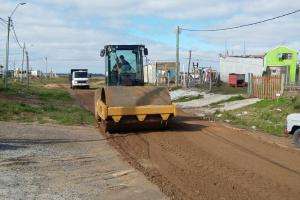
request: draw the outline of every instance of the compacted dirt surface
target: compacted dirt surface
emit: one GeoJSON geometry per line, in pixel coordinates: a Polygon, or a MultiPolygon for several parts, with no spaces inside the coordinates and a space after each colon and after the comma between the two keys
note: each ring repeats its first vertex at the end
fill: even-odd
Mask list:
{"type": "Polygon", "coordinates": [[[58,200],[69,199],[85,199],[89,200],[93,199],[114,200],[121,199],[130,200],[134,199],[149,200],[153,200],[168,199],[159,189],[159,188],[146,179],[144,175],[122,160],[117,152],[107,143],[107,139],[102,136],[97,129],[92,127],[72,126],[43,125],[31,124],[22,124],[11,122],[0,122],[0,199],[6,200],[41,199],[54,199],[58,200]]]}
{"type": "MultiPolygon", "coordinates": [[[[195,118],[183,113],[171,124],[171,129],[164,131],[146,131],[137,133],[117,134],[110,135],[107,133],[101,133],[106,137],[110,138],[109,143],[119,151],[128,162],[146,175],[150,180],[158,185],[164,193],[173,199],[279,199],[300,199],[300,151],[292,148],[279,146],[253,136],[244,130],[235,129],[218,123],[212,123],[195,118]]],[[[79,99],[81,104],[93,111],[94,110],[93,99],[93,91],[73,91],[73,94],[79,99]]]]}

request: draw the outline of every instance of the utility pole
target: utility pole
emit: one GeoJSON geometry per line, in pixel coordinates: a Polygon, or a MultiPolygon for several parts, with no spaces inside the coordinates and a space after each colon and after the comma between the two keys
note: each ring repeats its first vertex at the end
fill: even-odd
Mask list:
{"type": "MultiPolygon", "coordinates": [[[[15,81],[15,77],[16,79],[15,74],[16,70],[15,59],[13,62],[13,70],[14,74],[12,76],[13,81],[15,81]]],[[[17,74],[16,73],[16,75],[17,75],[17,74]]]]}
{"type": "Polygon", "coordinates": [[[27,81],[27,89],[29,89],[29,60],[28,51],[24,52],[26,53],[26,63],[27,71],[26,69],[27,81]]]}
{"type": "Polygon", "coordinates": [[[5,90],[7,87],[8,77],[8,73],[9,57],[9,46],[10,34],[11,18],[9,15],[8,19],[7,30],[7,34],[6,49],[6,60],[5,64],[4,77],[4,86],[5,90]]]}
{"type": "Polygon", "coordinates": [[[191,58],[192,51],[190,49],[189,52],[189,58],[188,67],[187,80],[187,87],[189,87],[190,81],[190,72],[191,58]]]}
{"type": "Polygon", "coordinates": [[[6,60],[5,64],[4,79],[4,87],[7,88],[8,71],[9,59],[9,45],[10,35],[11,19],[13,15],[19,6],[25,5],[27,3],[21,2],[23,3],[18,3],[10,15],[9,17],[8,15],[7,28],[7,33],[6,50],[6,60]]]}
{"type": "Polygon", "coordinates": [[[184,64],[182,64],[183,78],[183,83],[182,85],[185,89],[186,87],[186,81],[185,72],[185,68],[184,64]]]}
{"type": "Polygon", "coordinates": [[[47,57],[45,57],[45,61],[46,69],[46,74],[45,75],[47,79],[47,75],[48,71],[47,73],[48,67],[48,62],[47,57]]]}
{"type": "Polygon", "coordinates": [[[21,83],[23,83],[23,77],[24,73],[23,75],[24,68],[24,64],[25,54],[25,42],[24,42],[22,50],[22,59],[21,74],[21,83]]]}
{"type": "Polygon", "coordinates": [[[179,73],[180,69],[179,58],[179,40],[180,28],[181,27],[177,26],[176,35],[176,86],[178,86],[179,82],[179,73]]]}
{"type": "Polygon", "coordinates": [[[212,92],[212,67],[210,67],[209,70],[209,91],[212,92]]]}

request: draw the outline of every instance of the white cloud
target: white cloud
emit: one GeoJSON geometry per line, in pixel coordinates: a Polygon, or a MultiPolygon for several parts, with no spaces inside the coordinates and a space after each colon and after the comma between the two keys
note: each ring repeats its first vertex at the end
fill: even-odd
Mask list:
{"type": "MultiPolygon", "coordinates": [[[[278,15],[300,7],[300,2],[289,0],[284,1],[276,0],[271,2],[266,0],[245,1],[231,0],[214,0],[210,1],[198,0],[151,0],[147,1],[133,0],[112,0],[108,1],[100,0],[46,0],[42,1],[32,0],[26,5],[18,9],[14,16],[15,27],[20,40],[28,44],[32,60],[32,67],[42,68],[44,64],[42,58],[48,56],[50,65],[60,72],[66,72],[69,67],[74,65],[87,66],[94,72],[103,72],[103,62],[98,55],[99,51],[105,44],[114,43],[144,43],[149,47],[150,59],[155,60],[175,59],[175,35],[173,31],[166,28],[165,24],[149,25],[140,20],[131,21],[142,17],[144,21],[146,17],[160,19],[175,24],[181,24],[193,28],[200,28],[209,24],[208,28],[223,27],[242,24],[278,15]],[[173,40],[166,40],[151,38],[155,35],[168,37],[173,40]],[[127,29],[140,31],[139,37],[131,34],[127,29]]],[[[238,53],[243,52],[243,41],[246,41],[247,53],[260,53],[276,45],[283,43],[299,49],[299,36],[300,26],[297,21],[300,14],[292,16],[250,28],[214,33],[183,33],[181,43],[184,48],[181,53],[182,57],[186,57],[188,49],[193,49],[198,58],[202,57],[205,60],[216,60],[218,52],[224,52],[224,44],[226,40],[229,48],[238,53]],[[185,43],[184,37],[193,42],[185,43]]],[[[0,17],[5,18],[11,11],[17,3],[7,0],[0,0],[0,17]]],[[[13,41],[11,61],[20,59],[20,52],[13,41]]],[[[0,24],[0,47],[5,47],[5,30],[0,24]]],[[[0,50],[0,64],[4,62],[4,50],[0,50]]]]}

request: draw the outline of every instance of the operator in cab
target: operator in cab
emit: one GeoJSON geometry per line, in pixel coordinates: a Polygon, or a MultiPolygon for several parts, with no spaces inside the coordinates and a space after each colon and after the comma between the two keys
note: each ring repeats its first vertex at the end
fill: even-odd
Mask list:
{"type": "Polygon", "coordinates": [[[127,61],[123,55],[122,54],[119,58],[120,62],[121,67],[120,65],[121,72],[119,73],[127,73],[131,72],[132,68],[128,61],[127,61]]]}
{"type": "Polygon", "coordinates": [[[128,61],[127,61],[123,55],[122,54],[119,58],[118,60],[117,58],[116,64],[114,66],[112,71],[114,72],[123,73],[127,73],[131,71],[132,69],[132,68],[128,61]]]}
{"type": "Polygon", "coordinates": [[[123,55],[120,55],[119,58],[117,56],[116,63],[113,67],[112,72],[114,79],[117,83],[118,84],[120,84],[122,82],[127,81],[125,82],[131,81],[132,78],[130,74],[133,73],[133,69],[129,62],[127,61],[123,55]]]}

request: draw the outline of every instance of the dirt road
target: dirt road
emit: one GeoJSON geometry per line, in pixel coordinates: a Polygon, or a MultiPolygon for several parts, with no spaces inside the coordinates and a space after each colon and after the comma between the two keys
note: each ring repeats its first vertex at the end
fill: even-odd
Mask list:
{"type": "MultiPolygon", "coordinates": [[[[159,186],[163,192],[174,199],[279,199],[299,199],[300,195],[300,151],[294,149],[281,147],[275,144],[271,144],[258,139],[249,133],[247,134],[239,130],[224,126],[220,124],[203,121],[193,117],[183,115],[178,117],[172,125],[170,130],[161,132],[128,133],[126,136],[119,134],[110,136],[104,135],[111,138],[110,142],[131,164],[144,173],[148,178],[159,186]]],[[[75,91],[74,94],[80,100],[81,104],[93,111],[93,92],[87,91],[75,91]]]]}

